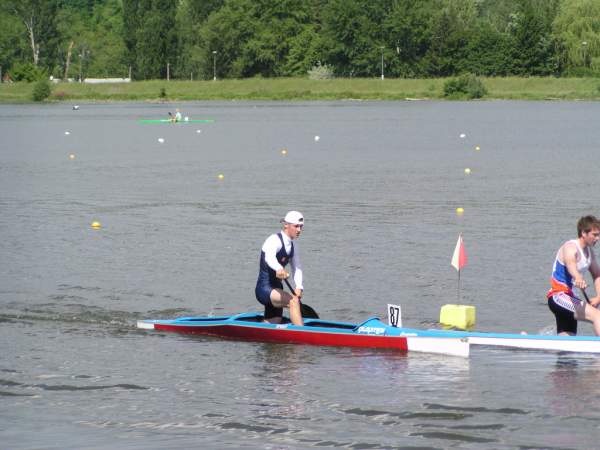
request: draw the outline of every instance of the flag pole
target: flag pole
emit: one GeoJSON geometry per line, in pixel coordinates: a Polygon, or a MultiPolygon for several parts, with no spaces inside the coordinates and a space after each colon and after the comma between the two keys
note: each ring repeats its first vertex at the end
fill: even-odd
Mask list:
{"type": "Polygon", "coordinates": [[[459,268],[458,272],[458,276],[457,291],[457,303],[460,304],[460,275],[461,271],[459,268]]]}

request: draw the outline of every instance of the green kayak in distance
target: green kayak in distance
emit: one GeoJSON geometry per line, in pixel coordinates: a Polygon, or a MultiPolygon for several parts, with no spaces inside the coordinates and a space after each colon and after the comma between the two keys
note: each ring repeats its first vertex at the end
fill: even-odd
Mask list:
{"type": "Polygon", "coordinates": [[[215,119],[193,119],[177,121],[173,121],[169,119],[140,119],[139,122],[142,123],[172,123],[176,124],[195,123],[213,123],[215,119]]]}

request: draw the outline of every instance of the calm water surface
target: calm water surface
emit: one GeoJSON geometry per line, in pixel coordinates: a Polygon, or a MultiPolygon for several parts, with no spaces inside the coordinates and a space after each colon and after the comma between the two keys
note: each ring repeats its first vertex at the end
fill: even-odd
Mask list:
{"type": "MultiPolygon", "coordinates": [[[[474,348],[469,359],[420,354],[223,341],[135,330],[136,319],[232,313],[259,309],[253,295],[260,245],[289,208],[303,211],[307,223],[299,244],[306,278],[305,300],[325,318],[358,322],[374,315],[384,316],[386,302],[401,303],[406,326],[434,327],[442,304],[457,302],[457,277],[449,262],[459,232],[464,235],[469,261],[462,274],[461,303],[476,305],[478,330],[553,332],[553,319],[544,302],[552,260],[561,241],[574,237],[577,217],[589,213],[600,214],[597,192],[600,103],[572,102],[393,102],[261,103],[224,103],[80,105],[0,106],[0,441],[5,449],[370,448],[444,449],[449,448],[514,448],[595,449],[600,435],[600,357],[474,348]],[[213,118],[209,124],[140,124],[138,118],[163,118],[178,105],[189,118],[213,118]],[[89,227],[95,219],[103,224],[99,231],[89,227]]],[[[586,324],[580,333],[593,333],[586,324]]]]}

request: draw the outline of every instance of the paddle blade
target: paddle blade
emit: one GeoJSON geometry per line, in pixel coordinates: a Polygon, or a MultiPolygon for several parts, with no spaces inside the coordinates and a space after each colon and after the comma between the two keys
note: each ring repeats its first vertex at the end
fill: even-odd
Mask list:
{"type": "Polygon", "coordinates": [[[303,318],[315,319],[319,319],[319,317],[317,313],[313,308],[308,305],[304,303],[301,303],[301,314],[303,318]]]}

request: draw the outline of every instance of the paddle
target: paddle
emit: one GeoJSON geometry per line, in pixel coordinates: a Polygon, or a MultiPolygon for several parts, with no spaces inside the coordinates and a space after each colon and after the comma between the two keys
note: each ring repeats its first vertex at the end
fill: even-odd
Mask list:
{"type": "Polygon", "coordinates": [[[586,289],[580,289],[584,296],[584,297],[589,305],[590,304],[591,304],[590,300],[585,290],[586,289]]]}
{"type": "MultiPolygon", "coordinates": [[[[317,313],[313,308],[306,304],[302,302],[300,302],[301,308],[301,314],[303,318],[315,319],[319,319],[319,317],[317,313]]],[[[287,279],[283,279],[291,292],[294,293],[294,290],[287,279]]]]}

